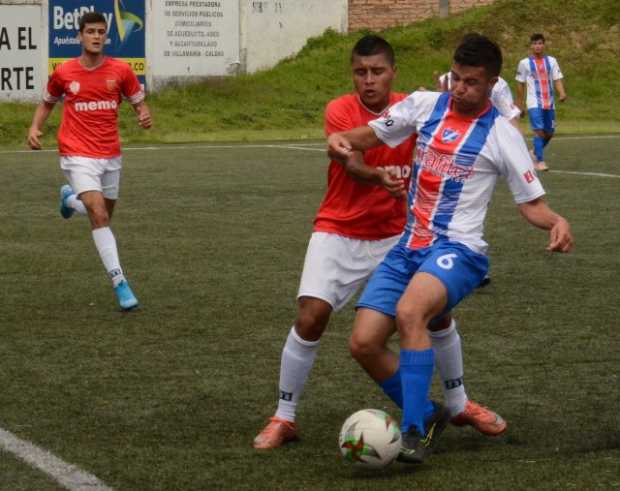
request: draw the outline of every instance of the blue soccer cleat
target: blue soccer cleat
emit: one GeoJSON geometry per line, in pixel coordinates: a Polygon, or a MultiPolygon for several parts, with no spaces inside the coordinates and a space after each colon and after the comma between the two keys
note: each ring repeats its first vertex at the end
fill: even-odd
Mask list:
{"type": "Polygon", "coordinates": [[[66,201],[68,197],[74,194],[73,190],[70,185],[66,184],[60,187],[60,212],[61,216],[65,219],[69,219],[74,214],[75,210],[67,205],[66,201]]]}
{"type": "Polygon", "coordinates": [[[114,289],[121,309],[126,311],[134,309],[138,306],[138,301],[128,284],[126,280],[122,280],[114,289]]]}

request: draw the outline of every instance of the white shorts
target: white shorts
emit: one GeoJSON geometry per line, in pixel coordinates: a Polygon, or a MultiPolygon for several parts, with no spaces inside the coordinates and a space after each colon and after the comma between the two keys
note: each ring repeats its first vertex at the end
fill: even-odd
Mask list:
{"type": "Polygon", "coordinates": [[[362,240],[343,237],[333,233],[319,232],[314,232],[309,242],[299,288],[298,297],[312,297],[327,301],[336,312],[344,307],[389,251],[399,241],[400,235],[380,240],[362,240]]]}
{"type": "Polygon", "coordinates": [[[105,198],[113,200],[118,199],[120,186],[120,179],[122,164],[122,157],[118,157],[107,159],[103,159],[75,156],[62,156],[60,159],[60,165],[67,180],[77,195],[87,191],[97,191],[102,192],[105,198]]]}

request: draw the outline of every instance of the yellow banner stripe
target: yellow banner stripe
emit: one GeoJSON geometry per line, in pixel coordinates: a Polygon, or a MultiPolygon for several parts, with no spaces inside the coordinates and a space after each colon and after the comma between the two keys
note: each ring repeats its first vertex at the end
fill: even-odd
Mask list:
{"type": "MultiPolygon", "coordinates": [[[[136,75],[140,76],[145,74],[145,66],[146,68],[145,58],[117,58],[128,63],[136,75]]],[[[48,63],[48,73],[51,75],[56,67],[58,65],[72,58],[49,58],[48,63]]]]}

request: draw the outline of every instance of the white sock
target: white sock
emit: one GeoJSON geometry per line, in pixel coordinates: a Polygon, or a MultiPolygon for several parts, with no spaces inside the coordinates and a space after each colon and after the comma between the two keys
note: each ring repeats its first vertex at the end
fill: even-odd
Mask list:
{"type": "Polygon", "coordinates": [[[114,235],[108,226],[92,230],[92,236],[101,259],[110,279],[112,280],[113,287],[116,287],[119,283],[125,279],[120,264],[116,242],[114,235]]]}
{"type": "Polygon", "coordinates": [[[290,421],[295,421],[296,408],[301,395],[315,360],[319,345],[319,341],[305,341],[296,333],[294,325],[289,334],[282,352],[279,388],[280,392],[277,410],[275,416],[290,421]]]}
{"type": "Polygon", "coordinates": [[[76,194],[72,194],[65,199],[66,203],[69,207],[73,209],[78,213],[82,215],[86,215],[87,213],[86,207],[76,194]]]}
{"type": "Polygon", "coordinates": [[[449,327],[440,331],[430,332],[430,335],[436,363],[440,373],[445,402],[452,416],[464,411],[467,398],[463,380],[463,360],[461,344],[461,339],[456,327],[456,323],[453,318],[449,327]]]}

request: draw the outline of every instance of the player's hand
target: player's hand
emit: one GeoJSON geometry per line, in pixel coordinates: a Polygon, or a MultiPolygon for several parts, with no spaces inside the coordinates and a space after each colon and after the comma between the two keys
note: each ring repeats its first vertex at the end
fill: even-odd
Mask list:
{"type": "Polygon", "coordinates": [[[27,142],[30,148],[34,150],[40,150],[41,146],[40,137],[44,134],[38,128],[30,127],[28,134],[27,142]]]}
{"type": "Polygon", "coordinates": [[[352,147],[349,141],[339,133],[333,133],[328,136],[327,142],[328,146],[327,151],[330,158],[335,160],[346,161],[351,155],[353,151],[352,147]]]}
{"type": "Polygon", "coordinates": [[[152,119],[150,113],[150,112],[147,107],[143,106],[137,116],[139,126],[145,129],[147,129],[151,128],[152,124],[152,119]]]}
{"type": "Polygon", "coordinates": [[[398,199],[402,199],[406,198],[406,193],[404,181],[403,179],[398,177],[395,173],[385,170],[381,171],[381,178],[382,186],[394,197],[398,199]]]}
{"type": "Polygon", "coordinates": [[[546,250],[553,252],[559,252],[566,253],[571,251],[574,246],[574,241],[570,226],[570,225],[564,218],[560,218],[550,231],[550,239],[546,250]]]}
{"type": "Polygon", "coordinates": [[[564,102],[567,100],[567,95],[565,94],[563,94],[559,96],[559,101],[563,103],[564,102]]]}

